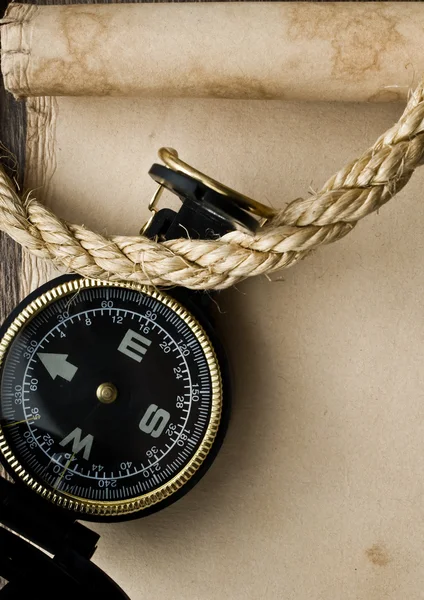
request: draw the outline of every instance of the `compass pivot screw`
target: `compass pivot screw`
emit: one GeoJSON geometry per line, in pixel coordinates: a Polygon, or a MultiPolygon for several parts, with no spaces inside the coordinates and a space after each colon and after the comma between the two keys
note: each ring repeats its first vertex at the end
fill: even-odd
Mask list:
{"type": "Polygon", "coordinates": [[[113,383],[107,382],[99,385],[96,392],[97,397],[99,401],[105,404],[111,404],[117,399],[118,393],[116,386],[113,383]]]}

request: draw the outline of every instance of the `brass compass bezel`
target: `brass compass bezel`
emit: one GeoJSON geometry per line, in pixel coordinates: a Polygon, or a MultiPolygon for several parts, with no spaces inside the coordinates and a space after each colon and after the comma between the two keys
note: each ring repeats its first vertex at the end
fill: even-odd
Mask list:
{"type": "Polygon", "coordinates": [[[84,278],[76,278],[56,286],[37,297],[24,308],[12,322],[0,341],[0,379],[8,352],[16,337],[29,323],[37,315],[54,302],[61,298],[88,288],[105,287],[118,287],[139,291],[161,302],[175,312],[189,327],[199,342],[204,353],[210,373],[212,394],[210,419],[204,436],[199,447],[191,459],[170,481],[147,493],[124,501],[93,501],[54,489],[29,473],[10,447],[3,429],[0,424],[0,456],[10,472],[38,495],[58,506],[88,517],[120,517],[142,511],[167,499],[189,482],[204,462],[213,446],[220,424],[223,408],[223,390],[221,373],[217,357],[212,344],[204,329],[193,315],[179,302],[166,294],[145,286],[130,282],[113,282],[84,278]]]}

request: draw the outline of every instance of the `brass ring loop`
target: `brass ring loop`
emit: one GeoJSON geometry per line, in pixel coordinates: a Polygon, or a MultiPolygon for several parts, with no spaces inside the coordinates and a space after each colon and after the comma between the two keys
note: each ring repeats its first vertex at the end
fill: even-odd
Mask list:
{"type": "Polygon", "coordinates": [[[229,197],[242,209],[255,215],[267,220],[275,216],[276,212],[274,209],[244,195],[211,178],[183,161],[179,158],[178,153],[175,149],[163,147],[159,150],[158,154],[160,158],[166,166],[175,171],[185,174],[202,183],[222,195],[229,197]]]}

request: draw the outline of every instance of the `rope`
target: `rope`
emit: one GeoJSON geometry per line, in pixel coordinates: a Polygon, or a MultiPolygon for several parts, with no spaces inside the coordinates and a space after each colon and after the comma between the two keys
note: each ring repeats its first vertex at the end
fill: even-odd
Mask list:
{"type": "Polygon", "coordinates": [[[350,232],[358,221],[381,207],[405,186],[416,167],[422,163],[424,150],[424,81],[411,96],[399,121],[378,139],[372,147],[329,179],[320,191],[305,199],[294,200],[254,236],[238,231],[231,232],[216,240],[201,240],[179,239],[159,243],[141,236],[133,237],[114,236],[106,237],[80,226],[63,221],[30,195],[21,198],[2,167],[0,167],[0,228],[33,254],[86,277],[111,280],[128,280],[159,287],[182,286],[194,289],[223,289],[251,276],[270,273],[291,266],[318,247],[338,240],[350,232]]]}

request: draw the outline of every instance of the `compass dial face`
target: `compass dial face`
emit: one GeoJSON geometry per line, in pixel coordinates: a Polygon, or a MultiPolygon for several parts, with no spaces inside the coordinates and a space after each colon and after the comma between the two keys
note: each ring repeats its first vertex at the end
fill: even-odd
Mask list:
{"type": "Polygon", "coordinates": [[[32,488],[54,502],[72,510],[92,515],[118,516],[145,509],[167,498],[186,484],[202,464],[213,444],[220,422],[222,403],[222,388],[219,367],[213,347],[201,326],[181,305],[168,296],[129,284],[109,284],[87,279],[75,279],[56,286],[28,304],[9,326],[0,343],[0,451],[4,463],[32,488]]]}

